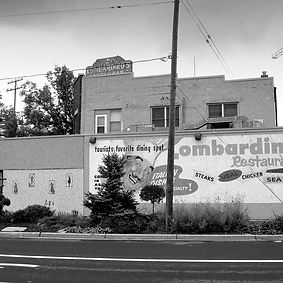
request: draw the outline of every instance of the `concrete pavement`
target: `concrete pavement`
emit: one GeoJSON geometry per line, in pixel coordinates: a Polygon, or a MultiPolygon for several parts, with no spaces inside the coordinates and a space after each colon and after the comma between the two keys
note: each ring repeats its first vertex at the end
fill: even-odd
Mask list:
{"type": "Polygon", "coordinates": [[[241,235],[224,234],[214,235],[207,235],[175,234],[92,234],[72,233],[68,233],[28,232],[6,232],[0,231],[0,238],[27,238],[48,239],[46,238],[54,239],[69,240],[67,239],[88,240],[106,240],[115,241],[119,240],[128,241],[189,241],[187,242],[196,241],[204,242],[219,241],[217,242],[224,241],[283,241],[283,234],[277,235],[253,235],[249,234],[241,235]]]}

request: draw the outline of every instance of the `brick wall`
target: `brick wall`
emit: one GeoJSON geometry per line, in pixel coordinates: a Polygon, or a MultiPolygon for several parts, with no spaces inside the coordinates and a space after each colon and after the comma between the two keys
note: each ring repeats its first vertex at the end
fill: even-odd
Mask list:
{"type": "MultiPolygon", "coordinates": [[[[136,124],[151,124],[151,106],[169,105],[170,89],[170,75],[165,75],[142,77],[134,77],[132,72],[128,74],[100,77],[93,77],[89,76],[83,78],[82,103],[82,123],[81,125],[83,134],[93,134],[95,130],[95,113],[106,114],[108,109],[122,109],[123,129],[136,124]]],[[[184,125],[195,123],[207,117],[207,103],[213,103],[238,102],[238,116],[247,116],[249,120],[258,119],[263,119],[265,127],[275,127],[274,89],[272,77],[236,80],[225,80],[224,76],[209,76],[211,77],[181,78],[177,80],[176,104],[181,106],[180,116],[181,130],[184,125]]]]}

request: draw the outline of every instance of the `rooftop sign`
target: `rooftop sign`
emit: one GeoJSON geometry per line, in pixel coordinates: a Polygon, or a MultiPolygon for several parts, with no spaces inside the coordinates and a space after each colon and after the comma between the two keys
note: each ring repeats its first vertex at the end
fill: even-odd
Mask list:
{"type": "Polygon", "coordinates": [[[123,58],[119,56],[115,56],[115,57],[104,58],[96,60],[93,65],[86,68],[86,76],[103,76],[114,75],[132,72],[132,61],[128,60],[124,60],[123,58]]]}

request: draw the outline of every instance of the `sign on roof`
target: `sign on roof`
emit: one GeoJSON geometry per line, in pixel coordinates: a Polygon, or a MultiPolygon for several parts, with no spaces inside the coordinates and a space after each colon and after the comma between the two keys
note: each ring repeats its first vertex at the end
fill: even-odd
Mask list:
{"type": "Polygon", "coordinates": [[[124,60],[123,58],[119,56],[115,56],[115,57],[104,58],[96,60],[93,65],[86,68],[86,76],[103,76],[114,75],[132,72],[132,61],[128,60],[124,60]]]}

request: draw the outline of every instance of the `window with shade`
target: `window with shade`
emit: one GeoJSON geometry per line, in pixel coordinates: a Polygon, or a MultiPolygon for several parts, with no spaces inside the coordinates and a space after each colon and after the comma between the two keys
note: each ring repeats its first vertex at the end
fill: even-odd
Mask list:
{"type": "Polygon", "coordinates": [[[110,110],[110,132],[121,132],[122,126],[121,121],[122,121],[121,117],[122,118],[121,110],[119,109],[115,110],[110,110]]]}
{"type": "Polygon", "coordinates": [[[238,114],[238,104],[236,103],[216,103],[212,104],[208,104],[208,118],[227,117],[237,116],[238,114]]]}
{"type": "MultiPolygon", "coordinates": [[[[152,124],[156,127],[169,127],[169,106],[161,106],[157,107],[152,107],[152,124]]],[[[179,106],[176,106],[175,115],[175,127],[179,127],[179,106]]]]}

